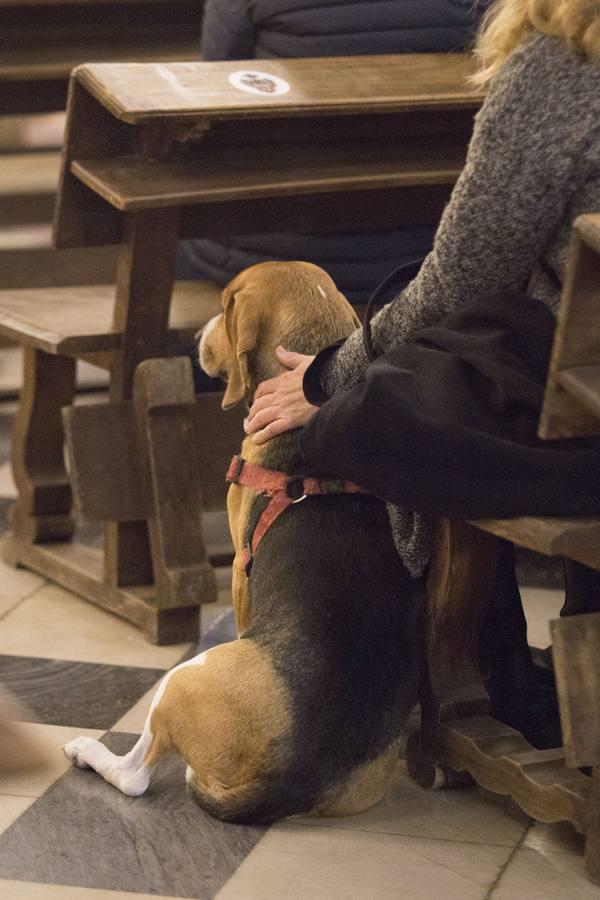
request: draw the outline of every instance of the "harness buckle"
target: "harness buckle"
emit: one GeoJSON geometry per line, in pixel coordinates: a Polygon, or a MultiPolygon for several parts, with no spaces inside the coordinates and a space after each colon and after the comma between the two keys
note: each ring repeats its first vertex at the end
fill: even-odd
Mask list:
{"type": "Polygon", "coordinates": [[[298,502],[306,496],[304,489],[304,479],[300,477],[291,477],[286,484],[286,493],[293,503],[298,502]]]}

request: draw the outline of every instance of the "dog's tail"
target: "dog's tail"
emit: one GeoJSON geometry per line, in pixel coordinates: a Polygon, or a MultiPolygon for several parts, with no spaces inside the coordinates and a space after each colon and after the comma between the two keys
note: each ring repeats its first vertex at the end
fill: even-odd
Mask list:
{"type": "Polygon", "coordinates": [[[260,808],[261,787],[259,781],[253,781],[248,784],[227,788],[221,785],[213,779],[209,779],[209,784],[202,784],[189,765],[186,772],[186,782],[191,795],[198,804],[213,817],[228,823],[243,824],[274,821],[273,817],[265,819],[260,817],[260,808]]]}
{"type": "Polygon", "coordinates": [[[210,779],[208,784],[201,783],[193,771],[188,767],[186,777],[188,788],[195,801],[212,816],[222,821],[233,824],[270,824],[280,819],[309,811],[313,804],[304,793],[302,797],[296,796],[294,791],[284,773],[271,772],[256,776],[250,783],[227,788],[210,779]]]}

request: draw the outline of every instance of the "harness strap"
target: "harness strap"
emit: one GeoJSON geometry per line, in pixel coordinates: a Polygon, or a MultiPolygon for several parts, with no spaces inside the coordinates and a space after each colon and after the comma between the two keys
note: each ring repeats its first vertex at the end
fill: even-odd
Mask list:
{"type": "Polygon", "coordinates": [[[351,482],[338,479],[322,479],[311,477],[304,478],[279,471],[267,469],[257,464],[247,462],[240,456],[234,456],[226,475],[226,482],[249,487],[271,498],[258,520],[244,550],[244,560],[248,576],[253,560],[260,542],[270,527],[289,506],[299,502],[310,496],[333,494],[348,494],[365,493],[364,489],[351,482]]]}

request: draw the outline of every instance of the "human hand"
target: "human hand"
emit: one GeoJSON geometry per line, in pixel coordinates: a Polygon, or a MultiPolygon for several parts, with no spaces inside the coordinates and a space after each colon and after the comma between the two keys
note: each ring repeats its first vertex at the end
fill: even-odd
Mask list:
{"type": "Polygon", "coordinates": [[[254,396],[254,400],[244,424],[246,434],[251,435],[257,444],[261,444],[286,431],[301,427],[309,421],[319,408],[306,401],[302,387],[304,373],[315,358],[286,350],[282,347],[277,347],[275,352],[279,361],[289,370],[274,378],[266,380],[259,385],[254,396]]]}

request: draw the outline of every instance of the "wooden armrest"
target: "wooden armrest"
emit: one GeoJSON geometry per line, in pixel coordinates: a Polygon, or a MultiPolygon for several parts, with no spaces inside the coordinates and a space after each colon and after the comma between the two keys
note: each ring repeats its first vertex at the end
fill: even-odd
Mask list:
{"type": "Polygon", "coordinates": [[[590,518],[519,517],[519,518],[497,520],[491,519],[473,521],[472,524],[481,529],[522,546],[549,556],[560,555],[574,559],[593,568],[600,568],[600,517],[590,518]]]}
{"type": "Polygon", "coordinates": [[[600,214],[586,214],[575,220],[565,280],[539,428],[540,437],[548,439],[592,436],[600,433],[600,214]]]}

